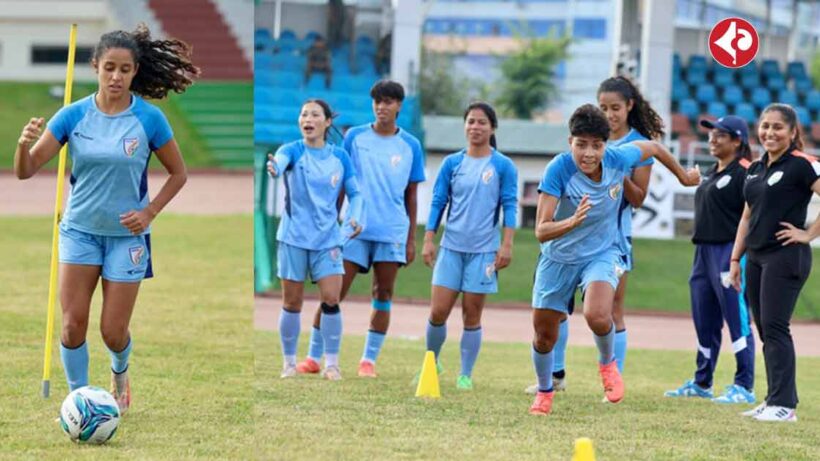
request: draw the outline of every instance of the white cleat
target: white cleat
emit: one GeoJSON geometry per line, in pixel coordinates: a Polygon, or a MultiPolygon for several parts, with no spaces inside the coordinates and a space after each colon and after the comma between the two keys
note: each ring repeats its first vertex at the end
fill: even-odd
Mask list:
{"type": "Polygon", "coordinates": [[[288,378],[292,378],[297,376],[297,370],[295,365],[288,365],[283,368],[282,374],[281,372],[280,378],[284,379],[288,378]]]}
{"type": "Polygon", "coordinates": [[[754,417],[757,421],[778,422],[797,422],[797,418],[795,409],[778,406],[766,406],[761,412],[754,417]]]}
{"type": "Polygon", "coordinates": [[[764,402],[749,410],[740,413],[741,416],[748,417],[755,417],[764,411],[768,403],[764,402]]]}

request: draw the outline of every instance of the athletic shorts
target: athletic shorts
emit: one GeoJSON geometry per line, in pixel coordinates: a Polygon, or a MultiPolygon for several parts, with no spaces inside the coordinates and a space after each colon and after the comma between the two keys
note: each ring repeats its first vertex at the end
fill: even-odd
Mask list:
{"type": "Polygon", "coordinates": [[[315,282],[332,275],[343,275],[344,271],[341,249],[337,247],[321,250],[309,250],[289,245],[280,241],[277,250],[277,276],[281,279],[298,282],[304,282],[309,274],[311,281],[315,282]]]}
{"type": "Polygon", "coordinates": [[[343,248],[343,256],[344,260],[352,262],[360,267],[359,273],[368,273],[372,264],[378,262],[395,262],[402,266],[406,265],[406,244],[402,243],[392,243],[363,240],[355,238],[348,241],[343,248]]]}
{"type": "Polygon", "coordinates": [[[66,264],[101,266],[101,275],[103,279],[115,282],[136,282],[153,277],[150,240],[150,234],[134,236],[106,236],[88,233],[74,229],[60,224],[59,231],[59,262],[66,264]]]}
{"type": "Polygon", "coordinates": [[[455,291],[462,292],[488,294],[497,293],[498,289],[497,282],[497,272],[495,268],[496,252],[474,253],[461,252],[441,247],[439,250],[432,277],[432,285],[438,285],[455,291]]]}
{"type": "Polygon", "coordinates": [[[598,281],[610,283],[613,289],[617,289],[620,274],[623,270],[619,262],[620,258],[620,252],[614,248],[587,262],[576,264],[570,264],[560,263],[539,255],[532,295],[532,307],[539,309],[552,309],[565,313],[569,313],[569,307],[575,291],[579,284],[584,292],[590,283],[598,281]]]}

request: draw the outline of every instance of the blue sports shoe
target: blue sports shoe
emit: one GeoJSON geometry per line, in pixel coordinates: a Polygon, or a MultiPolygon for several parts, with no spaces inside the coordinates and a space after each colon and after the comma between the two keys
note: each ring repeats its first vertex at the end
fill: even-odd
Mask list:
{"type": "Polygon", "coordinates": [[[705,389],[695,384],[693,380],[689,380],[676,390],[672,390],[664,392],[664,396],[669,397],[686,397],[713,398],[713,393],[711,388],[705,389]]]}
{"type": "Polygon", "coordinates": [[[726,387],[724,394],[718,397],[712,399],[712,401],[716,403],[727,404],[741,403],[752,404],[756,403],[756,398],[753,392],[748,391],[744,387],[734,384],[726,387]]]}

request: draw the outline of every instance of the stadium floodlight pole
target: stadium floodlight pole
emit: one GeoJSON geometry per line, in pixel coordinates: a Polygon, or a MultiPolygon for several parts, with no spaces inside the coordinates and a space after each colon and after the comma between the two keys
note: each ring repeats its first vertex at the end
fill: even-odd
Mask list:
{"type": "MultiPolygon", "coordinates": [[[[60,150],[58,164],[56,194],[53,223],[52,248],[50,268],[45,344],[42,389],[42,396],[47,399],[49,395],[54,322],[56,294],[57,294],[59,225],[62,215],[63,194],[65,179],[65,168],[68,143],[65,143],[60,150]]],[[[70,30],[66,76],[63,106],[71,104],[71,95],[73,79],[76,43],[77,24],[72,24],[70,30]]]]}

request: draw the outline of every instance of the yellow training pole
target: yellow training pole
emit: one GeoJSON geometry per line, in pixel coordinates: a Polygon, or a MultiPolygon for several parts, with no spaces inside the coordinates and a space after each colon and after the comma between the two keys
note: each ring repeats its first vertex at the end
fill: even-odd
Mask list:
{"type": "MultiPolygon", "coordinates": [[[[58,264],[58,251],[59,233],[58,226],[62,216],[62,211],[65,167],[66,163],[67,143],[62,146],[59,155],[57,177],[57,185],[53,224],[52,250],[50,266],[49,287],[45,344],[42,394],[44,398],[49,397],[50,378],[55,310],[55,302],[57,294],[58,264]]],[[[63,106],[71,104],[71,94],[73,79],[76,42],[77,24],[72,24],[70,30],[67,67],[63,106]]]]}

